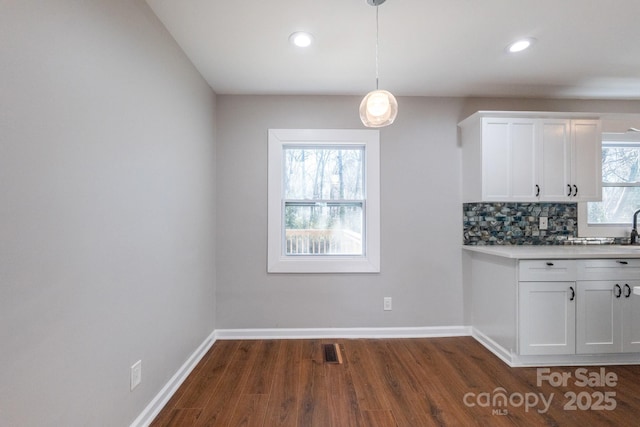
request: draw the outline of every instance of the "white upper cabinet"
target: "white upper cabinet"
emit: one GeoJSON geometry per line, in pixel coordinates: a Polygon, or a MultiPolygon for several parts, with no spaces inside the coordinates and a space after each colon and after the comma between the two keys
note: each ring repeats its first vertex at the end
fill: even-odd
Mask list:
{"type": "Polygon", "coordinates": [[[569,200],[574,191],[571,185],[571,124],[570,120],[553,119],[543,119],[539,121],[539,126],[541,130],[541,136],[539,146],[541,160],[538,165],[540,169],[540,177],[539,181],[540,191],[540,201],[558,201],[569,200]]]}
{"type": "Polygon", "coordinates": [[[482,169],[491,173],[482,173],[482,183],[483,197],[495,201],[508,200],[516,198],[522,200],[535,200],[536,194],[535,187],[537,176],[535,164],[536,156],[536,135],[534,121],[525,119],[523,120],[484,118],[482,122],[482,169]]]}
{"type": "Polygon", "coordinates": [[[463,179],[463,202],[490,201],[494,202],[505,201],[521,202],[534,201],[592,201],[601,199],[601,129],[600,120],[579,118],[573,113],[479,112],[460,123],[462,139],[463,179]]]}
{"type": "Polygon", "coordinates": [[[600,120],[571,120],[571,184],[576,186],[572,198],[577,201],[600,201],[602,198],[602,132],[600,120]]]}

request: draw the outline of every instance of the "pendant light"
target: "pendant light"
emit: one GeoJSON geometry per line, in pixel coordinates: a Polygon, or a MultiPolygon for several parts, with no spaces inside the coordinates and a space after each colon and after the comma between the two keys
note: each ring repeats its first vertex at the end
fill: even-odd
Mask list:
{"type": "Polygon", "coordinates": [[[361,120],[366,127],[382,127],[387,126],[393,123],[397,115],[398,105],[394,96],[388,91],[379,89],[379,66],[378,62],[379,36],[378,11],[378,6],[387,0],[367,0],[367,3],[376,7],[376,90],[368,93],[361,102],[359,111],[361,120]]]}

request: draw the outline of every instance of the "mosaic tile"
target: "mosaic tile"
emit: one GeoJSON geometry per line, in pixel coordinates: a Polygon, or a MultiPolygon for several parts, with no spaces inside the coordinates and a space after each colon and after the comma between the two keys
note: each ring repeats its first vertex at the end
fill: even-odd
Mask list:
{"type": "Polygon", "coordinates": [[[577,238],[577,203],[464,203],[463,208],[463,244],[468,245],[561,245],[571,243],[573,239],[577,238]],[[541,216],[548,218],[548,230],[539,230],[539,220],[541,216]]]}

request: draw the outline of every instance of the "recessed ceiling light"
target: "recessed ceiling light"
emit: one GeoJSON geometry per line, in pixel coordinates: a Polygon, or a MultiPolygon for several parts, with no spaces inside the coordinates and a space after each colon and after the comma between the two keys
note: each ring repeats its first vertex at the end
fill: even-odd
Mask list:
{"type": "Polygon", "coordinates": [[[532,46],[535,42],[536,40],[532,38],[524,38],[526,39],[521,39],[516,41],[508,46],[507,49],[508,52],[513,53],[520,52],[527,49],[532,46]]]}
{"type": "Polygon", "coordinates": [[[313,41],[313,37],[310,33],[304,32],[293,32],[289,37],[289,41],[296,46],[301,47],[306,47],[310,46],[313,41]]]}

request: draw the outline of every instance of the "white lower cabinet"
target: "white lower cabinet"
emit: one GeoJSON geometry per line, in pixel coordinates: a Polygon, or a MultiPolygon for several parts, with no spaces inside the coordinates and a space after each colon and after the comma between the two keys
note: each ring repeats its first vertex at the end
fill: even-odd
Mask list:
{"type": "Polygon", "coordinates": [[[640,260],[563,260],[537,261],[519,261],[518,309],[518,351],[520,355],[614,354],[619,353],[640,353],[640,295],[634,295],[633,288],[640,285],[640,280],[630,280],[638,277],[637,271],[640,266],[640,260]],[[601,280],[606,277],[613,280],[601,280]]]}
{"type": "Polygon", "coordinates": [[[576,294],[574,282],[519,282],[519,354],[524,355],[544,355],[575,354],[576,348],[576,294]]]}
{"type": "MultiPolygon", "coordinates": [[[[511,366],[568,366],[608,364],[640,364],[640,251],[637,258],[519,259],[512,255],[522,251],[493,250],[484,251],[476,250],[465,252],[464,265],[465,284],[471,289],[471,319],[473,336],[487,348],[511,366]]],[[[611,248],[596,250],[607,256],[611,248]]]]}
{"type": "Polygon", "coordinates": [[[577,281],[578,297],[576,318],[577,334],[577,344],[576,349],[578,354],[633,352],[640,352],[640,298],[633,297],[633,287],[640,285],[638,281],[623,281],[577,281]]]}
{"type": "Polygon", "coordinates": [[[640,281],[626,281],[623,287],[622,316],[622,351],[626,353],[633,353],[640,352],[640,295],[634,295],[633,290],[634,286],[640,286],[640,281]]]}
{"type": "Polygon", "coordinates": [[[613,353],[622,351],[622,288],[619,282],[613,281],[577,281],[578,295],[576,325],[577,344],[576,349],[578,354],[601,353],[613,353]]]}

